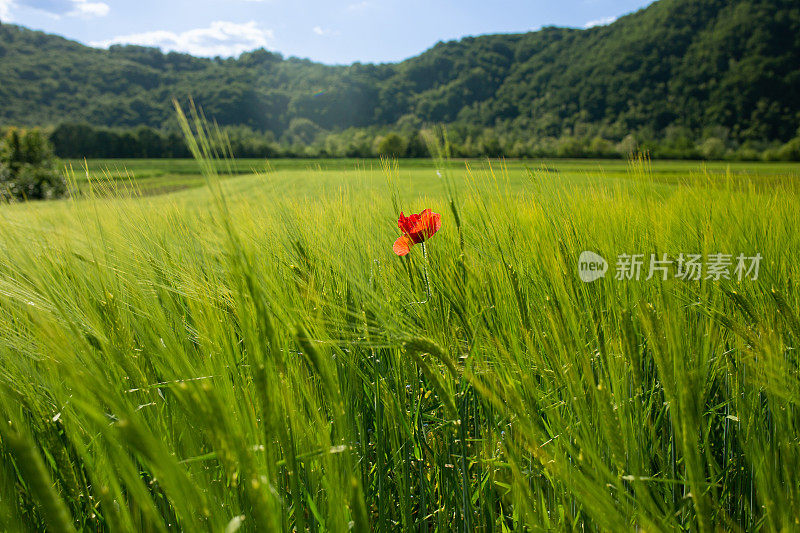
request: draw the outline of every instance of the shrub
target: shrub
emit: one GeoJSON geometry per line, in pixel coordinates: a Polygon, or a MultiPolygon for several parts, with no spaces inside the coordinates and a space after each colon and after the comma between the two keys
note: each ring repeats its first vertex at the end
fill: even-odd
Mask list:
{"type": "Polygon", "coordinates": [[[611,157],[616,155],[614,144],[601,136],[595,136],[589,144],[589,154],[594,157],[611,157]]]}
{"type": "Polygon", "coordinates": [[[38,130],[21,131],[12,127],[0,142],[0,195],[5,199],[26,200],[51,199],[64,196],[67,191],[64,180],[57,170],[52,148],[45,136],[38,130]]]}
{"type": "Polygon", "coordinates": [[[616,150],[621,156],[626,157],[631,157],[639,150],[638,144],[636,138],[631,134],[629,134],[624,138],[616,146],[616,150]]]}
{"type": "Polygon", "coordinates": [[[736,150],[733,154],[732,158],[737,161],[759,161],[761,158],[761,154],[759,151],[747,146],[743,146],[736,150]]]}
{"type": "Polygon", "coordinates": [[[800,137],[796,137],[779,148],[776,153],[776,159],[780,161],[800,161],[800,137]]]}
{"type": "Polygon", "coordinates": [[[399,157],[405,154],[406,150],[406,141],[398,133],[389,133],[378,142],[377,151],[379,155],[390,157],[399,157]]]}
{"type": "Polygon", "coordinates": [[[725,144],[721,139],[714,137],[710,137],[698,146],[698,150],[704,159],[715,160],[720,160],[726,155],[726,148],[725,144]]]}
{"type": "Polygon", "coordinates": [[[4,192],[4,196],[19,199],[26,199],[30,200],[39,199],[53,199],[63,197],[66,193],[66,186],[64,180],[60,174],[52,168],[29,165],[22,166],[17,174],[15,179],[10,181],[7,188],[4,192]]]}
{"type": "Polygon", "coordinates": [[[284,135],[284,140],[292,144],[299,144],[308,145],[313,143],[324,132],[322,128],[314,122],[305,118],[297,118],[292,120],[287,130],[284,135]]]}

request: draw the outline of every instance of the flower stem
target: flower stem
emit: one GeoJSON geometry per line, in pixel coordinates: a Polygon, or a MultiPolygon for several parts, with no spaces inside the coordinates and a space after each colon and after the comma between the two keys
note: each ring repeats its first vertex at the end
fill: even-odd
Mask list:
{"type": "Polygon", "coordinates": [[[426,246],[424,240],[421,244],[423,253],[424,262],[423,267],[424,277],[426,289],[426,300],[420,303],[426,303],[430,298],[431,293],[430,290],[430,286],[428,272],[428,258],[426,246]]]}

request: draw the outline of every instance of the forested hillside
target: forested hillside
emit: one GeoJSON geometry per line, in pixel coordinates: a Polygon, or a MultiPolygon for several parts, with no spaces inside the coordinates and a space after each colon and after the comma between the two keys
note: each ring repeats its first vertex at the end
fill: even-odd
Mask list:
{"type": "Polygon", "coordinates": [[[322,134],[352,128],[418,128],[424,124],[445,123],[465,141],[490,129],[497,138],[511,137],[507,144],[530,138],[574,138],[618,143],[631,134],[680,146],[710,138],[740,145],[748,143],[785,142],[798,134],[800,114],[800,4],[795,0],[661,0],[608,26],[587,29],[549,28],[527,34],[478,36],[439,44],[420,55],[397,64],[329,66],[260,50],[229,59],[206,59],[134,46],[98,50],[58,37],[10,25],[0,25],[0,124],[52,126],[65,122],[85,122],[93,126],[170,128],[174,125],[173,96],[184,101],[191,96],[218,124],[245,126],[249,132],[270,132],[271,138],[307,144],[322,134]]]}

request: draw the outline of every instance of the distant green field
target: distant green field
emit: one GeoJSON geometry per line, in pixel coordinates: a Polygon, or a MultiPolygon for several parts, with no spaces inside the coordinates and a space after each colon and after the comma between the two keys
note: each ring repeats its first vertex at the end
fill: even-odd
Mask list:
{"type": "Polygon", "coordinates": [[[84,194],[67,200],[0,206],[0,531],[570,531],[792,531],[800,520],[800,360],[799,165],[621,161],[399,161],[236,161],[220,180],[209,163],[204,177],[194,161],[88,161],[88,174],[74,177],[84,194]],[[393,253],[400,212],[416,214],[427,207],[441,215],[441,229],[402,258],[393,253]],[[584,283],[578,261],[584,251],[597,253],[609,262],[605,277],[584,283]],[[639,279],[619,277],[620,256],[641,253],[645,262],[639,279]],[[699,279],[679,279],[687,254],[698,254],[706,265],[699,279]],[[761,257],[758,276],[735,271],[738,256],[761,257]],[[709,266],[715,254],[729,255],[728,275],[715,279],[709,266]],[[664,262],[664,275],[647,276],[653,258],[664,262]]]}
{"type": "MultiPolygon", "coordinates": [[[[70,160],[64,166],[73,170],[81,188],[85,190],[87,186],[86,173],[99,183],[99,189],[116,188],[121,192],[129,191],[134,185],[144,195],[160,194],[204,185],[205,181],[201,174],[199,164],[192,159],[148,159],[102,160],[95,159],[86,161],[70,160]]],[[[272,175],[291,191],[313,193],[320,187],[336,184],[347,184],[355,178],[361,185],[381,187],[383,183],[380,160],[328,159],[279,159],[275,160],[243,159],[218,163],[221,174],[232,176],[260,174],[272,175]],[[309,179],[309,172],[313,172],[313,178],[309,179]]],[[[800,176],[800,163],[765,163],[670,161],[655,161],[650,163],[652,180],[669,184],[692,181],[712,180],[718,182],[728,179],[740,182],[744,179],[763,187],[773,183],[794,184],[800,176]]],[[[503,174],[508,186],[515,188],[525,182],[526,169],[536,171],[544,170],[566,181],[579,181],[594,177],[616,180],[628,180],[629,162],[621,160],[493,160],[452,160],[449,167],[456,171],[464,171],[468,168],[479,173],[491,166],[498,175],[503,174]]],[[[413,191],[441,191],[441,180],[436,179],[436,162],[432,160],[401,160],[401,174],[413,191]]]]}

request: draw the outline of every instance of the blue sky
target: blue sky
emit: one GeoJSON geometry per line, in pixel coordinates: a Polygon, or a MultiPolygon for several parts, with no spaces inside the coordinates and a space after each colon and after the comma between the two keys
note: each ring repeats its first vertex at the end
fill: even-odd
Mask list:
{"type": "Polygon", "coordinates": [[[203,56],[235,56],[244,51],[262,47],[291,56],[305,57],[330,64],[336,63],[397,61],[420,53],[438,41],[489,33],[531,31],[547,25],[582,27],[606,23],[649,4],[647,0],[283,0],[0,0],[0,20],[54,33],[95,46],[106,46],[116,43],[134,43],[181,51],[203,56]]]}

